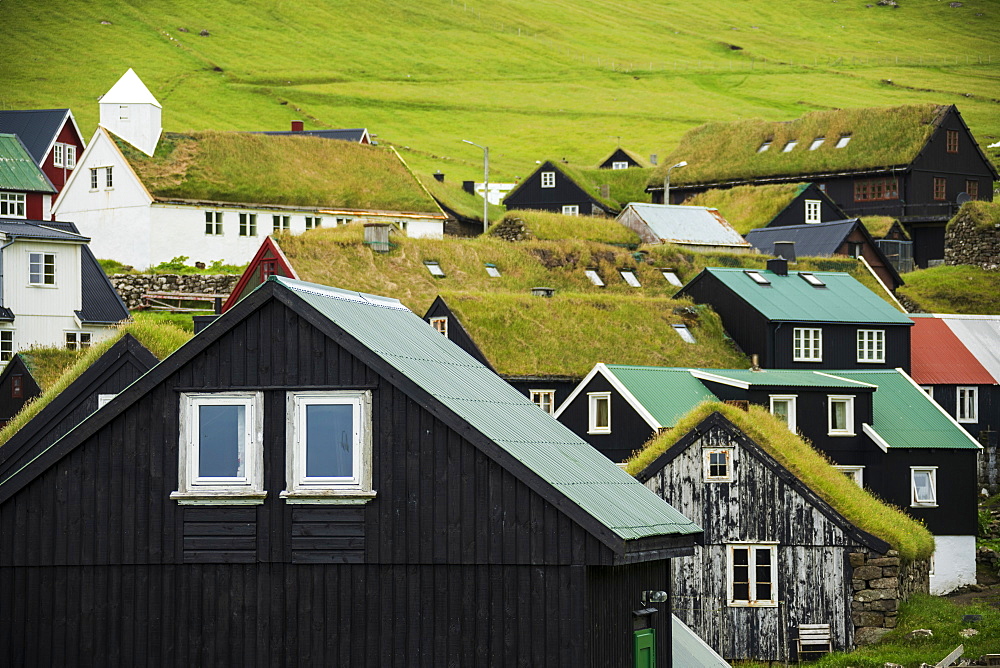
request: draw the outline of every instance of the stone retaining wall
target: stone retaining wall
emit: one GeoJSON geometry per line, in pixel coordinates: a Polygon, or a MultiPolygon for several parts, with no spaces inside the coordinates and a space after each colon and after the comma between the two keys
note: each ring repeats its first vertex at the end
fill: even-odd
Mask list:
{"type": "Polygon", "coordinates": [[[929,560],[906,562],[900,559],[897,551],[891,550],[885,554],[858,552],[850,553],[849,558],[852,569],[852,620],[855,627],[854,639],[857,646],[873,643],[896,626],[899,604],[917,592],[929,593],[929,560]]]}
{"type": "Polygon", "coordinates": [[[130,310],[142,306],[142,295],[148,292],[175,292],[201,294],[218,294],[228,296],[239,279],[239,275],[155,274],[115,274],[110,277],[111,282],[130,310]]]}
{"type": "Polygon", "coordinates": [[[978,226],[971,215],[958,215],[949,225],[945,234],[945,264],[952,265],[964,264],[977,266],[985,270],[992,271],[1000,270],[1000,229],[991,226],[986,228],[978,226]]]}

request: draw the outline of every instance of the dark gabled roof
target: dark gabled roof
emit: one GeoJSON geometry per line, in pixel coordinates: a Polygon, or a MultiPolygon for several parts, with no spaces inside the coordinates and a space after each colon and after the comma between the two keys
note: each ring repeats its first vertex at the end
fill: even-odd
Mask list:
{"type": "Polygon", "coordinates": [[[555,160],[546,160],[527,177],[505,196],[504,204],[543,171],[557,171],[573,183],[597,204],[609,212],[618,213],[623,205],[609,196],[605,197],[601,193],[600,188],[596,185],[579,169],[561,161],[555,160]]]}
{"type": "Polygon", "coordinates": [[[53,193],[58,192],[49,179],[42,171],[18,136],[14,134],[6,134],[0,133],[0,189],[15,191],[53,193]]]}
{"type": "Polygon", "coordinates": [[[71,230],[67,228],[66,224],[53,221],[37,221],[0,219],[0,232],[10,238],[14,237],[28,239],[51,240],[84,243],[89,242],[89,238],[82,236],[77,232],[75,227],[71,230]]]}
{"type": "Polygon", "coordinates": [[[72,123],[72,116],[69,109],[49,109],[47,110],[0,110],[0,133],[9,133],[17,135],[21,140],[34,160],[36,164],[40,165],[44,159],[68,118],[72,123]]]}
{"type": "Polygon", "coordinates": [[[780,241],[795,241],[795,256],[814,257],[828,257],[834,255],[850,234],[859,224],[858,218],[839,221],[761,228],[749,231],[745,237],[759,252],[769,255],[774,255],[774,243],[780,241]]]}
{"type": "Polygon", "coordinates": [[[619,156],[626,158],[639,167],[645,167],[646,163],[638,155],[631,151],[622,147],[618,147],[605,156],[603,159],[598,162],[598,167],[608,169],[610,169],[610,165],[614,158],[619,156]],[[607,164],[609,167],[602,167],[607,164]]]}
{"type": "Polygon", "coordinates": [[[357,143],[361,143],[368,134],[366,128],[354,128],[352,129],[305,130],[299,131],[263,131],[258,134],[275,135],[304,135],[329,139],[347,141],[357,143]]]}

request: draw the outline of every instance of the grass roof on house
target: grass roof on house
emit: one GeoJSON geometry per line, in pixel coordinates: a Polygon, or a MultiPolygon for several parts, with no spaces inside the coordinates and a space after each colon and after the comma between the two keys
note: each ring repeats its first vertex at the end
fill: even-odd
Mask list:
{"type": "Polygon", "coordinates": [[[957,225],[967,222],[971,222],[977,230],[993,230],[1000,226],[1000,200],[991,202],[983,201],[969,201],[962,205],[959,210],[947,224],[947,228],[952,228],[957,225]]]}
{"type": "Polygon", "coordinates": [[[27,353],[32,360],[44,360],[50,367],[44,384],[36,375],[32,366],[33,362],[29,362],[29,368],[43,390],[42,394],[25,404],[19,412],[0,431],[0,446],[6,442],[115,344],[124,334],[131,334],[156,357],[162,360],[190,339],[192,335],[171,324],[146,320],[119,324],[114,334],[81,352],[38,348],[27,353]],[[56,368],[55,360],[64,365],[57,377],[50,377],[56,368]],[[62,353],[72,353],[68,357],[62,353]]]}
{"type": "Polygon", "coordinates": [[[630,202],[651,202],[650,195],[645,192],[645,187],[653,172],[653,168],[645,167],[631,167],[633,168],[615,170],[611,169],[587,168],[580,168],[579,173],[600,191],[602,186],[608,186],[609,197],[617,203],[617,209],[622,209],[630,202]]]}
{"type": "Polygon", "coordinates": [[[678,146],[653,173],[648,185],[661,187],[666,168],[680,161],[687,160],[687,167],[673,171],[670,180],[677,185],[700,184],[760,178],[832,173],[909,164],[926,143],[949,107],[941,105],[920,104],[894,107],[859,108],[812,112],[792,121],[777,122],[758,119],[710,123],[698,127],[685,134],[678,146]],[[850,141],[843,148],[836,148],[839,138],[850,135],[850,141]],[[826,139],[817,149],[810,150],[813,141],[821,137],[826,139]],[[792,150],[784,152],[786,145],[793,140],[798,142],[792,150]],[[771,142],[767,151],[758,151],[765,142],[771,142]]]}
{"type": "MultiPolygon", "coordinates": [[[[458,182],[440,182],[432,176],[420,175],[420,179],[434,198],[459,215],[472,220],[482,221],[483,213],[483,199],[477,195],[466,192],[458,182]]],[[[488,214],[491,221],[499,220],[506,213],[506,208],[501,205],[490,204],[488,214]]]]}
{"type": "Polygon", "coordinates": [[[997,289],[999,273],[968,265],[942,265],[926,269],[919,269],[905,274],[906,284],[897,288],[897,293],[914,307],[915,312],[942,313],[953,313],[971,315],[990,315],[1000,313],[1000,293],[997,289]]]}
{"type": "Polygon", "coordinates": [[[634,475],[646,468],[658,457],[715,411],[719,412],[855,526],[889,543],[907,560],[928,558],[934,550],[934,538],[924,525],[897,508],[879,500],[832,466],[830,461],[801,437],[790,432],[785,424],[761,406],[751,405],[748,412],[720,402],[707,402],[700,405],[679,421],[675,427],[654,437],[628,461],[626,471],[634,475]]]}
{"type": "Polygon", "coordinates": [[[82,353],[64,348],[42,348],[36,347],[18,353],[24,361],[32,376],[43,391],[52,385],[62,374],[65,370],[71,366],[82,353]]]}
{"type": "Polygon", "coordinates": [[[528,239],[550,240],[554,241],[572,239],[584,240],[620,246],[638,247],[642,241],[637,233],[617,222],[613,217],[573,216],[553,212],[530,210],[517,210],[506,213],[496,226],[491,228],[491,234],[495,235],[503,230],[504,226],[521,221],[528,239]]]}
{"type": "Polygon", "coordinates": [[[196,132],[187,134],[163,133],[152,157],[145,155],[120,138],[111,135],[146,187],[156,198],[298,206],[416,212],[441,214],[439,207],[393,150],[374,146],[305,136],[279,136],[234,132],[196,132]]]}
{"type": "Polygon", "coordinates": [[[497,372],[507,375],[585,376],[598,361],[651,366],[746,366],[750,361],[735,350],[726,338],[719,317],[708,308],[695,308],[689,300],[614,294],[581,294],[557,293],[549,299],[525,294],[442,292],[442,297],[497,372]],[[674,324],[686,324],[697,343],[685,343],[673,328],[674,324]]]}
{"type": "Polygon", "coordinates": [[[810,184],[806,183],[784,183],[755,186],[744,185],[726,189],[710,189],[687,198],[682,204],[716,208],[723,216],[741,235],[745,235],[751,230],[766,226],[800,194],[810,184]]]}
{"type": "MultiPolygon", "coordinates": [[[[889,232],[893,225],[898,222],[896,218],[889,216],[866,216],[861,218],[862,223],[874,239],[883,239],[889,232]]],[[[899,228],[903,233],[905,239],[909,239],[909,235],[904,228],[900,224],[899,228]]]]}

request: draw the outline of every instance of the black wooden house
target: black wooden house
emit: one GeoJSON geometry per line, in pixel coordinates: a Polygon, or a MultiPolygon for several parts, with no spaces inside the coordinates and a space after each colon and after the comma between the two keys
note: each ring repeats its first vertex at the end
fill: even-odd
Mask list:
{"type": "Polygon", "coordinates": [[[578,170],[563,162],[547,160],[516,187],[508,193],[503,202],[508,211],[521,209],[551,211],[568,215],[609,216],[617,215],[621,209],[621,205],[610,197],[610,192],[603,192],[578,170]]]}
{"type": "Polygon", "coordinates": [[[26,465],[0,478],[0,662],[20,666],[288,666],[311,665],[380,666],[653,666],[670,666],[670,615],[654,602],[669,594],[669,559],[692,554],[700,529],[580,440],[394,300],[272,277],[199,334],[56,442],[26,454],[26,465]]]}
{"type": "Polygon", "coordinates": [[[598,168],[615,170],[632,168],[633,167],[643,167],[644,165],[641,159],[632,152],[622,148],[618,147],[605,158],[599,162],[598,168]]]}
{"type": "Polygon", "coordinates": [[[7,424],[23,407],[26,403],[38,396],[42,391],[26,362],[23,354],[18,353],[13,355],[4,367],[0,377],[0,428],[7,424]]]}

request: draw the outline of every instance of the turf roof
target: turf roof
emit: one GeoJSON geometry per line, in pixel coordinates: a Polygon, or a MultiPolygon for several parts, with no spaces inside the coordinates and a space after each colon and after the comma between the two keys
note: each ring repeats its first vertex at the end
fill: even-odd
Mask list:
{"type": "Polygon", "coordinates": [[[394,151],[380,147],[306,136],[275,136],[253,133],[223,132],[199,132],[190,134],[163,133],[152,157],[145,155],[120,138],[111,135],[148,190],[155,198],[319,207],[415,212],[441,214],[440,208],[394,151]]]}
{"type": "MultiPolygon", "coordinates": [[[[898,222],[896,219],[890,216],[866,216],[861,218],[863,224],[874,239],[883,239],[889,232],[892,226],[898,222]]],[[[898,225],[898,229],[902,231],[904,239],[909,239],[909,235],[901,225],[898,225]]]]}
{"type": "MultiPolygon", "coordinates": [[[[483,207],[483,199],[477,195],[466,192],[457,182],[441,182],[431,176],[425,176],[421,175],[420,180],[434,198],[457,214],[471,220],[482,221],[483,207]]],[[[506,210],[503,206],[490,204],[488,214],[491,222],[498,220],[503,216],[506,210]]]]}
{"type": "MultiPolygon", "coordinates": [[[[522,181],[520,185],[510,192],[504,200],[508,199],[533,177],[540,172],[554,169],[573,182],[589,196],[610,210],[617,212],[622,208],[622,204],[611,197],[602,196],[599,186],[592,181],[582,168],[570,165],[560,160],[546,160],[531,175],[522,181]]],[[[594,171],[607,171],[605,170],[590,170],[594,171]]]]}
{"type": "Polygon", "coordinates": [[[783,183],[754,186],[744,185],[726,189],[710,189],[687,198],[682,204],[716,208],[741,235],[746,235],[750,230],[766,226],[800,194],[808,187],[809,183],[783,183]]]}
{"type": "Polygon", "coordinates": [[[907,560],[928,558],[934,549],[934,540],[927,528],[898,508],[880,501],[833,467],[828,459],[800,437],[790,432],[785,424],[762,407],[751,405],[748,411],[718,402],[706,402],[695,408],[671,429],[656,436],[628,461],[626,471],[634,475],[647,468],[657,458],[714,412],[719,412],[855,526],[889,543],[907,560]]]}
{"type": "Polygon", "coordinates": [[[504,224],[516,221],[523,222],[527,238],[545,240],[569,240],[574,239],[592,241],[620,246],[637,247],[641,244],[640,235],[611,218],[591,216],[572,216],[554,212],[530,210],[517,210],[506,213],[497,226],[491,227],[490,235],[499,236],[504,224]]]}
{"type": "Polygon", "coordinates": [[[950,106],[922,104],[895,107],[859,108],[812,112],[792,121],[778,122],[753,119],[724,123],[709,123],[689,131],[681,140],[677,148],[654,172],[649,182],[649,186],[660,187],[667,167],[685,159],[689,166],[671,173],[672,184],[682,185],[737,181],[756,178],[835,173],[878,168],[910,164],[929,139],[950,106]],[[839,138],[846,135],[852,137],[846,146],[836,149],[839,138]],[[824,137],[824,143],[814,150],[809,150],[813,140],[824,137]],[[793,140],[799,142],[792,150],[784,152],[786,145],[793,140]],[[767,151],[757,150],[766,142],[771,142],[767,151]]]}
{"type": "Polygon", "coordinates": [[[654,169],[647,167],[633,167],[626,169],[616,170],[593,168],[579,168],[580,177],[586,179],[600,191],[601,186],[607,185],[610,199],[614,200],[617,204],[616,208],[621,209],[630,202],[651,202],[650,196],[645,191],[646,185],[654,169]]]}

